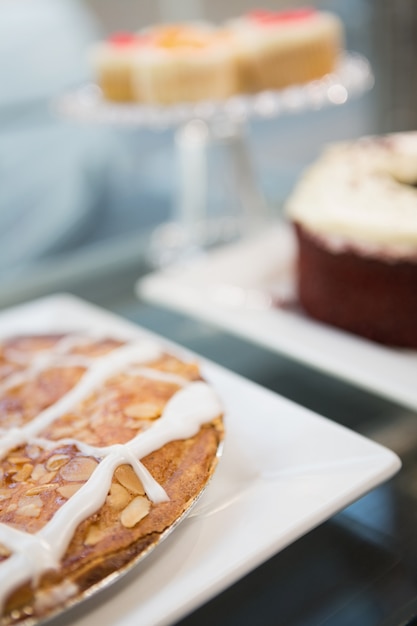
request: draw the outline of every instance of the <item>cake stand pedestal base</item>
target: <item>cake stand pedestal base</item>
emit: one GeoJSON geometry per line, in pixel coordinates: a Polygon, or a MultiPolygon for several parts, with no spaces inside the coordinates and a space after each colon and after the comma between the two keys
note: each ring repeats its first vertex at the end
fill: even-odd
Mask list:
{"type": "Polygon", "coordinates": [[[149,259],[152,266],[161,267],[202,254],[208,249],[256,233],[268,223],[270,212],[257,181],[246,140],[247,129],[246,124],[222,117],[207,122],[197,118],[180,126],[175,135],[175,144],[177,175],[177,191],[172,210],[173,220],[156,227],[150,242],[149,259]],[[216,203],[211,197],[220,191],[223,200],[216,203]]]}

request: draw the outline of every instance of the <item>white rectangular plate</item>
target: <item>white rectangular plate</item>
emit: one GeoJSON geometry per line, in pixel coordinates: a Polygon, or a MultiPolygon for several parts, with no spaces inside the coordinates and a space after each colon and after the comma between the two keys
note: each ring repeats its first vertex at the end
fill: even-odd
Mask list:
{"type": "Polygon", "coordinates": [[[308,365],[413,409],[417,409],[417,352],[385,347],[310,319],[299,310],[279,308],[271,304],[271,295],[284,296],[293,289],[295,246],[292,234],[286,226],[278,225],[258,237],[223,248],[193,262],[148,275],[137,283],[137,294],[146,300],[177,310],[204,320],[269,349],[289,356],[308,365]]]}
{"type": "MultiPolygon", "coordinates": [[[[100,594],[73,614],[72,626],[150,626],[171,624],[215,595],[262,562],[335,513],[394,474],[400,467],[400,461],[393,452],[345,428],[335,424],[207,361],[199,358],[204,376],[214,385],[223,400],[225,408],[226,440],[219,466],[207,490],[188,518],[117,587],[117,593],[100,594]]],[[[111,314],[70,296],[58,295],[0,313],[0,333],[63,331],[91,328],[105,332],[137,334],[147,332],[111,314]]],[[[162,343],[186,356],[190,353],[160,338],[162,343]]]]}

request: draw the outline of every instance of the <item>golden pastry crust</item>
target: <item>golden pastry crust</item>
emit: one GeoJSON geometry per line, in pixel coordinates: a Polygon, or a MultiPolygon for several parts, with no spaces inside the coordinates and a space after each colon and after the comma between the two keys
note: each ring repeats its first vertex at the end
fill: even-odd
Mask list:
{"type": "MultiPolygon", "coordinates": [[[[180,391],[201,381],[199,366],[161,351],[156,357],[137,364],[134,360],[120,371],[111,374],[80,401],[58,415],[26,441],[3,452],[4,457],[0,464],[0,523],[26,533],[40,533],[56,514],[91,478],[102,462],[99,449],[118,444],[126,444],[146,433],[162,418],[168,403],[180,391]]],[[[169,498],[157,503],[149,497],[131,464],[120,461],[113,473],[105,502],[78,524],[58,568],[42,571],[38,585],[29,580],[10,593],[6,599],[2,624],[16,623],[28,617],[42,618],[77,600],[86,590],[121,568],[125,568],[158,543],[164,532],[178,521],[201,492],[214,471],[223,434],[222,416],[220,411],[200,424],[192,436],[171,439],[139,460],[169,498]]],[[[58,349],[68,339],[64,336],[20,337],[4,342],[0,349],[0,403],[0,426],[4,438],[10,428],[25,428],[38,416],[80,385],[92,365],[123,348],[123,342],[108,338],[76,342],[63,352],[58,349]],[[40,363],[39,355],[58,355],[56,361],[40,363]]],[[[0,539],[0,568],[7,569],[13,550],[0,539]]]]}

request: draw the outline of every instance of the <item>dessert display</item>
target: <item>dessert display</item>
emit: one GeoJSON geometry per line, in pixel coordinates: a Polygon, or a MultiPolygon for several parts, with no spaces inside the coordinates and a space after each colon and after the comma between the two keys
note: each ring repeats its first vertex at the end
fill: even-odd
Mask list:
{"type": "Polygon", "coordinates": [[[191,24],[165,25],[147,30],[148,44],[142,48],[141,53],[136,55],[136,62],[133,75],[133,82],[137,100],[152,104],[170,104],[187,101],[192,102],[211,99],[218,100],[227,98],[237,93],[237,79],[232,37],[226,31],[212,28],[205,24],[198,25],[191,24]]]}
{"type": "Polygon", "coordinates": [[[381,343],[417,349],[417,132],[408,132],[376,137],[369,137],[330,146],[302,177],[287,203],[287,214],[294,225],[298,246],[298,295],[300,303],[308,314],[319,320],[381,343]]]}
{"type": "Polygon", "coordinates": [[[118,102],[131,102],[139,99],[138,86],[134,86],[132,77],[137,53],[141,46],[145,44],[147,38],[131,33],[116,33],[104,41],[101,42],[95,46],[91,53],[91,61],[98,82],[106,99],[118,102]]]}
{"type": "Polygon", "coordinates": [[[1,399],[0,444],[0,602],[3,625],[51,616],[89,594],[109,576],[113,577],[146,555],[182,518],[201,493],[215,469],[223,436],[222,409],[216,394],[202,378],[197,364],[168,353],[155,342],[145,338],[130,340],[81,334],[18,336],[3,340],[0,349],[0,383],[1,399]]]}
{"type": "Polygon", "coordinates": [[[343,48],[343,27],[340,19],[334,14],[309,8],[282,11],[271,11],[257,10],[230,22],[229,26],[234,34],[237,54],[240,89],[243,93],[279,89],[292,85],[305,83],[320,78],[334,70],[343,48]]]}
{"type": "Polygon", "coordinates": [[[117,34],[96,45],[92,52],[92,62],[97,81],[106,100],[168,105],[176,103],[209,100],[223,100],[234,95],[277,89],[318,79],[335,69],[344,44],[344,33],[341,20],[334,14],[309,8],[275,11],[257,10],[217,26],[204,22],[188,22],[156,25],[134,33],[117,34]]]}

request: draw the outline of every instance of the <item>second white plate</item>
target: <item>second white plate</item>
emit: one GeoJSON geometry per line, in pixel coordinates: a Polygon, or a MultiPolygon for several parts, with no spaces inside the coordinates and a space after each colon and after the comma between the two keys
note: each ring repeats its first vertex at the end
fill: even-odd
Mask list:
{"type": "Polygon", "coordinates": [[[272,305],[271,295],[285,298],[293,287],[294,240],[289,229],[280,224],[257,237],[223,248],[189,264],[175,267],[148,275],[137,283],[137,294],[145,300],[180,311],[217,325],[222,328],[274,351],[285,354],[301,362],[413,409],[417,409],[417,352],[389,348],[314,321],[295,308],[278,308],[272,305]]]}

